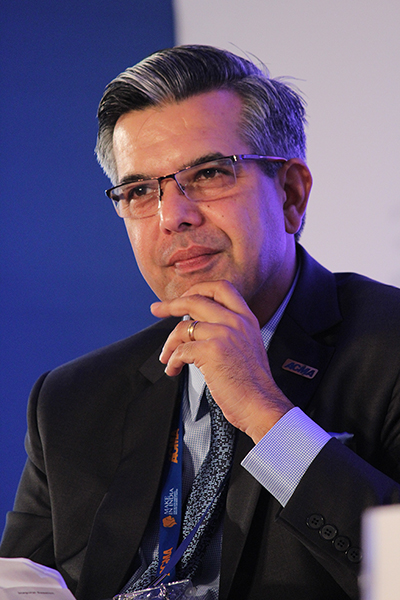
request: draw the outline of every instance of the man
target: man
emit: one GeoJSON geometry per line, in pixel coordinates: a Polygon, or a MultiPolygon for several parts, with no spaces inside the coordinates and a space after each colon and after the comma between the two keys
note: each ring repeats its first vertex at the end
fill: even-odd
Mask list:
{"type": "Polygon", "coordinates": [[[140,270],[160,300],[151,309],[162,321],[133,337],[74,361],[42,377],[34,388],[29,405],[28,459],[13,510],[9,515],[1,549],[3,556],[25,556],[59,570],[78,599],[97,600],[148,586],[169,565],[173,581],[190,576],[201,598],[240,599],[333,599],[358,597],[357,579],[361,562],[360,519],[366,506],[399,502],[399,348],[400,330],[399,291],[353,274],[331,274],[315,262],[296,242],[302,226],[312,181],[305,161],[304,106],[299,96],[283,83],[271,79],[250,62],[211,47],[193,46],[160,51],[119,76],[107,87],[99,109],[98,158],[114,185],[108,192],[125,224],[140,270]],[[173,570],[171,557],[180,540],[164,542],[163,502],[170,503],[168,482],[178,448],[183,451],[182,508],[166,519],[172,532],[177,520],[185,538],[211,499],[203,529],[173,570]],[[205,498],[217,478],[222,482],[205,498]]]}

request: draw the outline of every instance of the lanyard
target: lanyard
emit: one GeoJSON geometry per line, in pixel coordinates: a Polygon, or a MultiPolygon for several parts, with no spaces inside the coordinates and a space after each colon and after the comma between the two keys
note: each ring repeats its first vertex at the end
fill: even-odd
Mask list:
{"type": "Polygon", "coordinates": [[[174,573],[174,569],[177,564],[188,547],[205,518],[209,510],[217,497],[225,485],[231,470],[230,468],[220,485],[216,493],[206,508],[200,519],[190,533],[183,540],[169,558],[167,563],[169,566],[168,573],[159,573],[159,577],[151,582],[150,587],[158,587],[163,581],[168,579],[171,580],[174,573]]]}
{"type": "Polygon", "coordinates": [[[183,429],[182,404],[177,418],[175,418],[171,431],[165,471],[165,479],[162,488],[160,507],[159,540],[159,557],[157,577],[149,586],[156,587],[162,582],[173,581],[175,574],[175,567],[188,547],[204,520],[209,510],[225,485],[232,469],[229,469],[214,496],[207,506],[196,525],[178,546],[182,519],[182,474],[183,452],[183,429]]]}
{"type": "Polygon", "coordinates": [[[183,431],[182,406],[179,411],[179,416],[175,418],[171,430],[165,470],[165,479],[162,488],[160,504],[159,539],[159,557],[157,577],[165,577],[168,575],[169,579],[173,580],[174,574],[174,569],[169,568],[167,572],[165,569],[178,545],[181,528],[182,514],[182,483],[183,443],[183,431]]]}
{"type": "Polygon", "coordinates": [[[151,587],[159,585],[163,581],[174,581],[175,567],[188,547],[205,518],[209,510],[225,485],[232,469],[229,469],[219,487],[195,526],[182,542],[178,545],[181,530],[182,518],[182,477],[183,455],[183,430],[182,403],[178,414],[174,418],[171,431],[166,463],[164,469],[164,482],[162,486],[160,505],[159,534],[159,554],[157,578],[151,583],[151,587]]]}

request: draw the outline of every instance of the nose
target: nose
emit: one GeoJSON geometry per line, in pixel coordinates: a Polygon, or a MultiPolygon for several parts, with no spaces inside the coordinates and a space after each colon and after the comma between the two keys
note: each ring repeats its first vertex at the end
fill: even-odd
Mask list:
{"type": "Polygon", "coordinates": [[[161,182],[159,215],[160,221],[160,228],[165,232],[180,232],[186,229],[200,226],[203,221],[203,216],[198,203],[192,201],[187,198],[179,187],[177,183],[172,177],[161,182]]]}

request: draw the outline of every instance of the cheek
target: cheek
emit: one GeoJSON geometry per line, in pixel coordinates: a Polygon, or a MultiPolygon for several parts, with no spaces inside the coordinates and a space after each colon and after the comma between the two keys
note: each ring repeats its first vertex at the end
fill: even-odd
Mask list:
{"type": "Polygon", "coordinates": [[[225,219],[220,221],[221,227],[226,229],[225,230],[231,239],[234,253],[244,255],[244,258],[257,255],[263,245],[268,235],[270,216],[266,207],[263,202],[252,201],[251,197],[247,197],[246,202],[240,201],[233,203],[230,210],[225,219]]]}
{"type": "Polygon", "coordinates": [[[285,242],[285,226],[283,213],[278,199],[270,194],[270,197],[261,196],[259,201],[252,203],[253,210],[247,211],[240,216],[239,226],[237,230],[237,249],[241,254],[241,260],[244,264],[249,277],[263,277],[269,274],[284,252],[285,242]]]}
{"type": "Polygon", "coordinates": [[[148,223],[143,222],[139,224],[130,222],[125,223],[128,235],[137,265],[144,279],[159,299],[161,300],[165,299],[165,290],[168,284],[165,271],[159,265],[157,259],[157,230],[148,223]]]}
{"type": "Polygon", "coordinates": [[[145,278],[146,272],[151,266],[153,259],[152,251],[155,245],[149,241],[155,238],[143,227],[131,222],[125,222],[125,224],[132,249],[138,266],[145,278]]]}

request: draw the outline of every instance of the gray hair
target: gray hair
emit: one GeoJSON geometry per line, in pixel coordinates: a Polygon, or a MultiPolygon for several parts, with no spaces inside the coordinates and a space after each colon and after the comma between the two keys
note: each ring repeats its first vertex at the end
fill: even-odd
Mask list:
{"type": "MultiPolygon", "coordinates": [[[[241,130],[243,139],[249,146],[251,152],[264,155],[282,156],[288,159],[295,157],[305,159],[306,149],[306,139],[304,129],[306,122],[304,101],[298,93],[282,80],[270,78],[266,67],[258,67],[252,62],[225,50],[203,45],[192,45],[175,47],[157,52],[122,73],[107,86],[98,109],[99,128],[96,149],[97,158],[105,173],[115,185],[117,181],[116,165],[113,150],[113,134],[116,123],[120,116],[128,112],[158,105],[181,101],[195,95],[215,90],[228,90],[236,93],[242,100],[241,130]]],[[[273,178],[279,165],[266,164],[266,173],[273,178]]]]}

